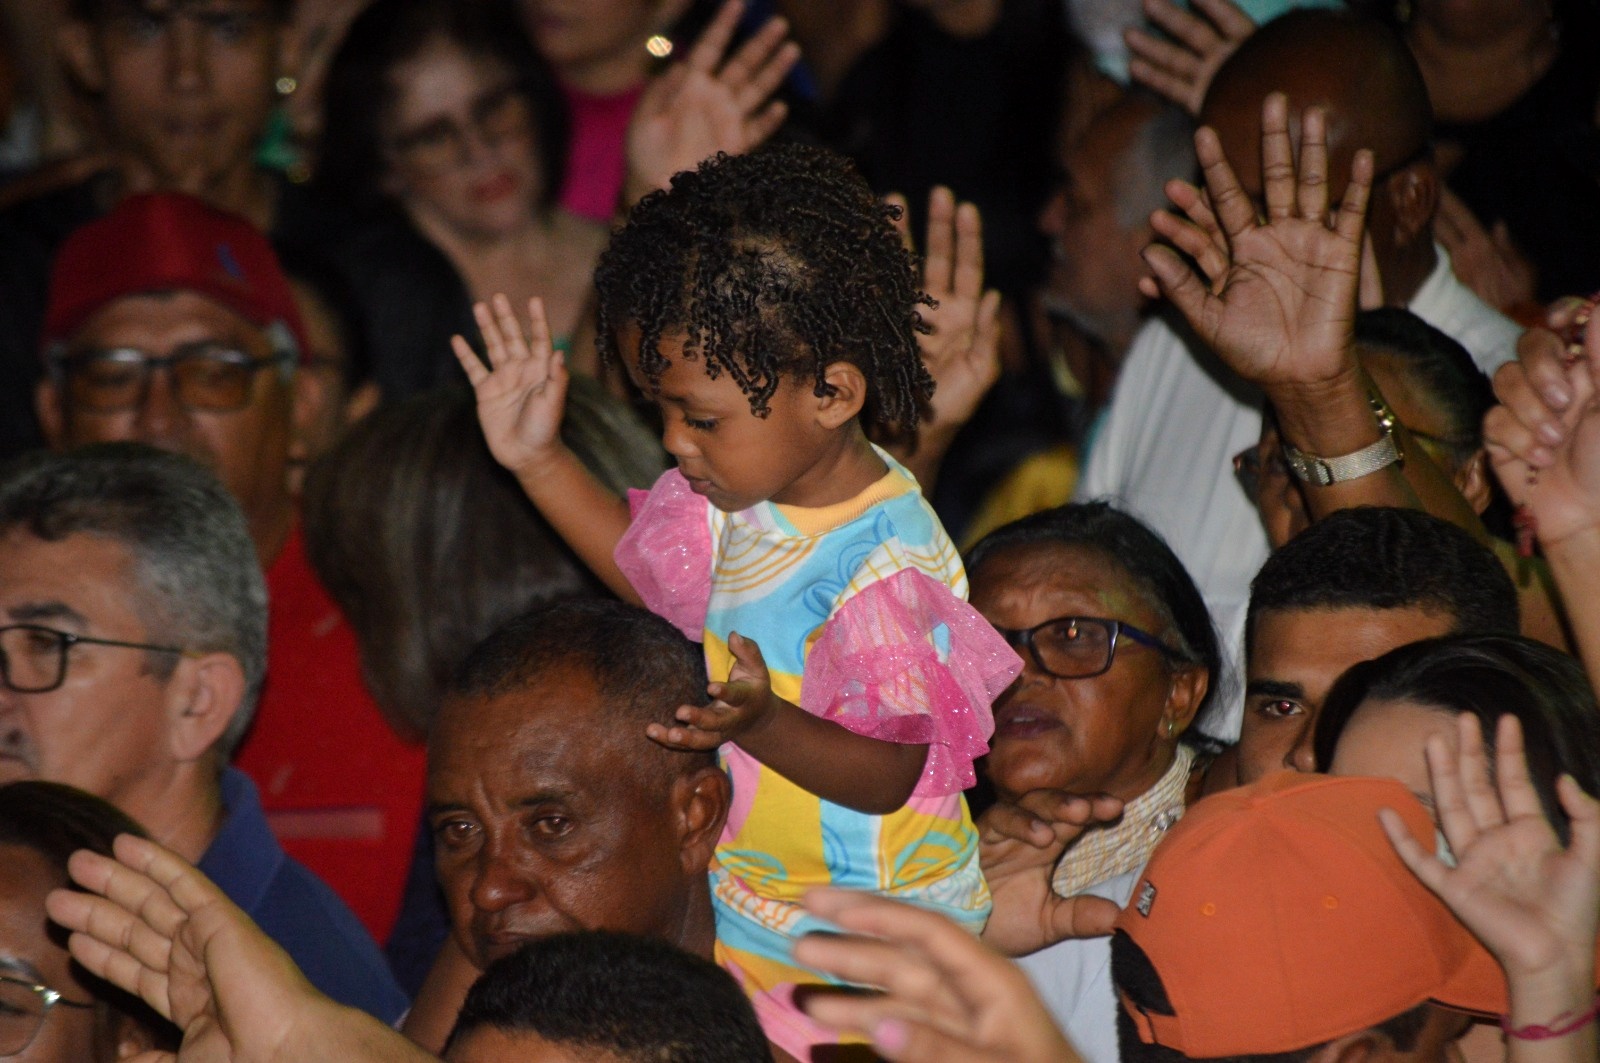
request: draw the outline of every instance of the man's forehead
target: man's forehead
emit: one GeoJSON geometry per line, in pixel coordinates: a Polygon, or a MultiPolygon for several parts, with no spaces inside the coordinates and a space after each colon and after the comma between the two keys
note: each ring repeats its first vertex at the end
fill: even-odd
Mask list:
{"type": "Polygon", "coordinates": [[[6,623],[60,623],[81,628],[104,618],[107,613],[137,611],[137,587],[132,569],[132,554],[122,542],[110,537],[76,532],[55,540],[42,539],[21,525],[0,530],[0,617],[6,623]]]}
{"type": "Polygon", "coordinates": [[[233,310],[206,295],[190,290],[165,290],[124,295],[105,304],[88,317],[69,342],[69,346],[100,348],[125,345],[170,344],[209,340],[263,344],[267,343],[264,331],[233,310]]]}

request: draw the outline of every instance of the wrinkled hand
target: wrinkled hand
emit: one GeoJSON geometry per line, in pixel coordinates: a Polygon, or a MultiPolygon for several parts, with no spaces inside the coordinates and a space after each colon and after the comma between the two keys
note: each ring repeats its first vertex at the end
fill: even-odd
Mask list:
{"type": "MultiPolygon", "coordinates": [[[[1485,440],[1492,465],[1509,498],[1532,513],[1540,542],[1548,547],[1580,531],[1600,528],[1600,315],[1594,316],[1585,333],[1584,356],[1570,366],[1565,365],[1567,350],[1562,336],[1548,329],[1529,329],[1518,342],[1518,359],[1501,366],[1494,376],[1494,387],[1501,404],[1490,410],[1484,421],[1485,440]]],[[[1550,317],[1551,326],[1564,332],[1571,326],[1577,302],[1560,304],[1550,317]]]]}
{"type": "Polygon", "coordinates": [[[1536,280],[1534,267],[1516,246],[1503,220],[1496,222],[1491,230],[1487,230],[1462,200],[1446,186],[1441,186],[1439,203],[1434,222],[1434,234],[1451,256],[1451,266],[1457,277],[1488,304],[1502,310],[1536,302],[1536,280]]]}
{"type": "Polygon", "coordinates": [[[941,915],[867,893],[824,888],[807,894],[805,905],[815,915],[842,928],[846,935],[814,934],[800,939],[793,953],[800,963],[851,983],[881,988],[882,995],[819,992],[807,998],[802,1007],[816,1020],[837,1029],[865,1034],[883,1058],[910,1063],[943,1063],[950,1060],[992,1063],[1075,1063],[1079,1058],[1063,1037],[1021,970],[941,915]]]}
{"type": "Polygon", "coordinates": [[[475,391],[478,418],[490,451],[499,463],[520,476],[535,469],[561,447],[559,434],[568,382],[564,357],[554,350],[541,299],[529,300],[529,333],[525,336],[505,295],[496,294],[489,304],[476,303],[473,312],[484,338],[490,365],[487,369],[462,336],[452,337],[453,350],[475,391]]]}
{"type": "Polygon", "coordinates": [[[1198,263],[1199,274],[1170,248],[1154,243],[1143,254],[1153,276],[1140,280],[1145,295],[1170,298],[1197,332],[1237,374],[1258,385],[1316,386],[1356,370],[1351,343],[1358,291],[1364,219],[1373,173],[1372,153],[1357,151],[1343,202],[1329,223],[1327,120],[1320,108],[1308,108],[1302,116],[1300,153],[1297,161],[1289,135],[1286,96],[1273,92],[1263,103],[1261,144],[1267,221],[1259,222],[1255,206],[1240,185],[1214,131],[1204,127],[1196,133],[1196,147],[1210,201],[1187,182],[1169,182],[1168,194],[1187,218],[1162,210],[1151,217],[1153,228],[1198,263]]]}
{"type": "Polygon", "coordinates": [[[630,120],[626,140],[630,201],[655,188],[666,188],[673,174],[696,167],[703,160],[720,152],[739,154],[760,145],[780,127],[787,116],[786,104],[770,98],[801,56],[797,45],[787,39],[788,23],[775,16],[723,62],[743,9],[741,0],[727,0],[684,59],[648,84],[630,120]]]}
{"type": "Polygon", "coordinates": [[[1478,718],[1470,713],[1458,716],[1459,755],[1439,735],[1429,739],[1426,754],[1439,820],[1458,865],[1451,869],[1416,842],[1393,811],[1379,813],[1385,830],[1401,858],[1419,879],[1443,900],[1504,967],[1515,991],[1516,980],[1556,974],[1592,977],[1597,927],[1600,922],[1600,804],[1566,775],[1557,782],[1561,803],[1571,820],[1571,844],[1564,849],[1546,816],[1528,775],[1521,728],[1516,716],[1502,716],[1497,731],[1495,770],[1491,773],[1478,718]]]}
{"type": "Polygon", "coordinates": [[[1169,0],[1144,0],[1144,15],[1173,39],[1169,40],[1137,27],[1126,30],[1124,36],[1130,55],[1129,71],[1131,78],[1184,108],[1191,116],[1199,115],[1209,85],[1221,65],[1257,28],[1251,18],[1231,0],[1193,0],[1199,16],[1169,0]]]}
{"type": "MultiPolygon", "coordinates": [[[[997,290],[985,290],[981,219],[976,205],[956,202],[953,192],[943,186],[934,188],[929,196],[922,289],[936,301],[938,306],[919,310],[932,331],[918,334],[919,350],[936,387],[931,401],[932,415],[925,428],[955,430],[970,420],[984,396],[1000,376],[998,316],[1001,296],[997,290]]],[[[908,249],[914,251],[904,199],[896,195],[887,199],[902,209],[896,225],[908,249]]]]}
{"type": "Polygon", "coordinates": [[[91,893],[56,890],[46,899],[50,918],[73,932],[69,945],[75,959],[93,973],[137,996],[180,1027],[184,1036],[179,1054],[151,1053],[138,1057],[141,1063],[175,1059],[184,1063],[262,1063],[293,1058],[291,1029],[317,995],[288,957],[193,866],[157,844],[124,834],[115,840],[116,861],[82,850],[68,863],[72,878],[91,893]]]}
{"type": "Polygon", "coordinates": [[[1024,956],[1067,938],[1100,936],[1108,933],[1120,908],[1109,900],[1093,896],[1061,897],[1052,888],[1053,873],[1065,849],[1088,828],[1117,819],[1123,811],[1122,801],[1109,796],[1083,797],[1056,790],[1035,790],[1021,796],[1016,804],[997,803],[979,819],[981,865],[993,897],[993,911],[982,935],[984,942],[1007,956],[1024,956]]]}
{"type": "Polygon", "coordinates": [[[684,750],[711,750],[765,723],[777,709],[777,700],[772,693],[769,674],[758,644],[736,632],[730,634],[728,644],[735,660],[728,682],[712,682],[707,689],[713,700],[706,706],[682,705],[674,716],[683,726],[647,725],[647,736],[668,748],[684,750]]]}

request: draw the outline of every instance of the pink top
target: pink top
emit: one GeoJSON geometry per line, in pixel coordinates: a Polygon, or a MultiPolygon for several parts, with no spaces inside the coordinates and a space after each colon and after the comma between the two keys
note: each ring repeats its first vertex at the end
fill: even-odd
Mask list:
{"type": "Polygon", "coordinates": [[[641,84],[620,94],[607,96],[592,95],[568,86],[561,86],[568,108],[570,123],[567,164],[561,196],[561,206],[579,216],[608,223],[615,213],[625,177],[627,126],[645,87],[641,84]]]}

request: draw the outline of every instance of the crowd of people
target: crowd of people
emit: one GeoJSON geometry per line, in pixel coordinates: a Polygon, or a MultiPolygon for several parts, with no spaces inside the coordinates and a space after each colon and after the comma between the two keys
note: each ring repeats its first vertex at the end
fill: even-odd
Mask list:
{"type": "Polygon", "coordinates": [[[40,0],[0,10],[0,883],[0,1057],[51,1063],[990,1061],[1016,1063],[1593,1063],[1600,1043],[1600,66],[1582,54],[1600,18],[1588,0],[1193,0],[40,0]]]}

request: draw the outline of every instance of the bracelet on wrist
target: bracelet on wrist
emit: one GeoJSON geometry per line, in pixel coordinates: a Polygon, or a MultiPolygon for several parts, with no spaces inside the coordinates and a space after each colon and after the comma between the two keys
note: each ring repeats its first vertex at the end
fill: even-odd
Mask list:
{"type": "Polygon", "coordinates": [[[1565,1013],[1558,1015],[1547,1024],[1533,1024],[1517,1027],[1511,1025],[1509,1016],[1502,1017],[1500,1024],[1502,1030],[1509,1038],[1532,1041],[1554,1039],[1574,1033],[1595,1022],[1600,1015],[1600,998],[1593,1005],[1581,1014],[1571,1018],[1565,1013]]]}

